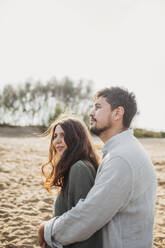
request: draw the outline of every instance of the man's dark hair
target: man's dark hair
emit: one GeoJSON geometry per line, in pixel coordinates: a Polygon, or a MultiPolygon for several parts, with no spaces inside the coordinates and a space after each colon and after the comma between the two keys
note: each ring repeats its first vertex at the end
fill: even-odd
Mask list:
{"type": "Polygon", "coordinates": [[[111,105],[111,109],[113,110],[118,107],[121,106],[124,108],[123,125],[124,127],[128,128],[130,125],[133,118],[137,112],[137,106],[136,99],[134,93],[128,91],[127,89],[119,87],[113,87],[109,88],[106,88],[99,91],[95,94],[94,98],[95,100],[100,97],[102,97],[106,98],[107,102],[111,105]]]}

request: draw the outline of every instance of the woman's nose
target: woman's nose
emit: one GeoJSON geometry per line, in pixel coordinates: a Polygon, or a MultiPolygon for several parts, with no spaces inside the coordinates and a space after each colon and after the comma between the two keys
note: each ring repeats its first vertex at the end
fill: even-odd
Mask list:
{"type": "Polygon", "coordinates": [[[61,137],[57,137],[55,142],[57,143],[61,143],[62,142],[62,138],[61,137]]]}

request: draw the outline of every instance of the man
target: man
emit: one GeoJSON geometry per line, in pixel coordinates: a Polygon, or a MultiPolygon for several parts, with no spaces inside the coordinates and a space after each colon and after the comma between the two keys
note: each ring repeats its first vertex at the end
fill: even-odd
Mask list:
{"type": "Polygon", "coordinates": [[[90,125],[91,132],[99,136],[104,143],[102,160],[96,176],[95,183],[85,199],[80,200],[76,206],[61,216],[56,219],[54,218],[42,225],[39,231],[39,236],[41,247],[44,247],[44,239],[52,247],[60,247],[84,240],[88,238],[98,230],[102,228],[103,238],[103,248],[149,248],[153,247],[153,237],[154,213],[156,190],[156,175],[151,161],[145,152],[143,147],[133,135],[132,130],[129,129],[131,122],[137,111],[137,107],[134,94],[129,92],[125,89],[117,87],[110,87],[97,92],[94,98],[94,107],[90,115],[91,120],[90,125]]]}

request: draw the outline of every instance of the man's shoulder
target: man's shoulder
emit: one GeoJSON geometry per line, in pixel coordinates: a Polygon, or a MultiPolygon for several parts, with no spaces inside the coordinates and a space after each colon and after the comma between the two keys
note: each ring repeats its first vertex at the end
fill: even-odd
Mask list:
{"type": "Polygon", "coordinates": [[[108,159],[110,160],[116,157],[120,157],[123,160],[127,161],[128,164],[132,165],[133,163],[133,162],[142,160],[142,161],[146,160],[148,161],[150,159],[149,156],[143,146],[136,137],[132,136],[130,138],[125,140],[124,142],[116,144],[117,145],[112,148],[114,149],[107,150],[106,159],[108,159]]]}
{"type": "Polygon", "coordinates": [[[145,175],[147,178],[150,174],[152,178],[154,174],[154,167],[150,157],[145,150],[141,143],[135,138],[136,139],[131,140],[131,142],[126,140],[123,144],[121,143],[119,144],[111,150],[107,152],[107,153],[103,160],[103,163],[107,164],[107,166],[113,164],[113,161],[116,160],[116,169],[120,167],[121,166],[129,167],[128,169],[132,171],[132,174],[136,181],[136,177],[138,179],[141,174],[145,175]]]}

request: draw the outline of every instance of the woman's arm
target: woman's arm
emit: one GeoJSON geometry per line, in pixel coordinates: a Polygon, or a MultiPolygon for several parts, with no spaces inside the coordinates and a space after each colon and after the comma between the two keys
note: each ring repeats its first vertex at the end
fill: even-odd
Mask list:
{"type": "MultiPolygon", "coordinates": [[[[69,174],[68,195],[68,210],[75,206],[80,199],[83,200],[85,199],[88,193],[92,186],[93,186],[96,174],[96,170],[93,168],[95,167],[91,168],[86,163],[82,161],[78,161],[77,163],[72,166],[69,174]]],[[[98,248],[102,248],[102,239],[101,230],[92,235],[90,238],[81,242],[77,242],[73,244],[65,246],[67,248],[89,248],[93,247],[98,248]]]]}
{"type": "Polygon", "coordinates": [[[78,161],[71,167],[69,175],[68,190],[68,210],[75,206],[80,199],[85,199],[87,195],[94,183],[95,177],[91,171],[91,170],[86,163],[82,161],[78,161]]]}

